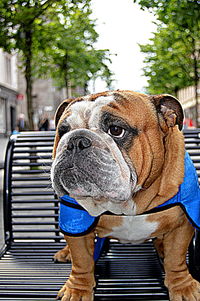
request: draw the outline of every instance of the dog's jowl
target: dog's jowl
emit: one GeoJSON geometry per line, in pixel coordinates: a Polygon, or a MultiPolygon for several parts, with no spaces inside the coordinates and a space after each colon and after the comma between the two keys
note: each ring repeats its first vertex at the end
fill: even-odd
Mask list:
{"type": "Polygon", "coordinates": [[[183,122],[183,110],[178,100],[169,95],[157,95],[151,96],[130,91],[115,90],[91,95],[74,99],[67,99],[58,107],[55,118],[57,127],[54,145],[53,162],[51,176],[54,189],[62,201],[62,228],[68,245],[54,256],[57,260],[64,261],[72,259],[72,271],[68,280],[58,294],[62,301],[93,301],[93,289],[95,285],[94,274],[94,240],[96,236],[103,237],[112,237],[122,242],[138,243],[153,238],[159,255],[163,257],[165,273],[165,285],[169,288],[170,301],[200,301],[200,285],[189,273],[186,263],[186,253],[195,229],[200,227],[200,211],[199,207],[200,195],[196,172],[189,156],[185,150],[183,135],[181,131],[183,122]],[[72,200],[67,210],[64,203],[72,200]]]}

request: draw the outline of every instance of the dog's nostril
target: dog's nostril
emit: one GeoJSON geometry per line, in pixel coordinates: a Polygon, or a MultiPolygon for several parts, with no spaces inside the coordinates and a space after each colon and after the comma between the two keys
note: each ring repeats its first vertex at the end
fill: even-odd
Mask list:
{"type": "Polygon", "coordinates": [[[73,151],[74,147],[73,143],[69,141],[69,142],[67,146],[67,150],[71,151],[72,149],[73,151]]]}
{"type": "Polygon", "coordinates": [[[84,139],[80,139],[79,144],[80,145],[78,145],[81,150],[84,150],[82,149],[87,148],[91,146],[91,141],[87,138],[82,138],[84,139]]]}
{"type": "Polygon", "coordinates": [[[67,150],[71,151],[74,150],[76,152],[81,151],[86,148],[90,147],[92,144],[91,140],[87,139],[89,138],[83,137],[71,137],[69,141],[67,146],[67,150]]]}

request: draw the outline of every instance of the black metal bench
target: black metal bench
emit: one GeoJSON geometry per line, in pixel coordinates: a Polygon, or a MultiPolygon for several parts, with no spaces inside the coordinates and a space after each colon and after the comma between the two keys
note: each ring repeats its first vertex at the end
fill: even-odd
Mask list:
{"type": "MultiPolygon", "coordinates": [[[[59,231],[58,224],[58,213],[59,207],[58,200],[54,198],[54,194],[50,182],[51,155],[54,136],[53,132],[29,132],[12,136],[8,144],[5,165],[4,198],[4,210],[5,244],[1,251],[0,270],[0,300],[50,301],[55,299],[58,290],[62,286],[70,272],[71,264],[55,264],[52,260],[54,253],[65,245],[63,238],[59,231]]],[[[103,252],[96,266],[97,287],[95,294],[95,300],[103,301],[110,300],[168,300],[167,292],[163,284],[163,270],[152,242],[148,242],[140,245],[119,244],[112,240],[103,252]]],[[[185,133],[186,139],[186,147],[191,154],[200,176],[200,140],[199,131],[188,131],[185,133]]],[[[191,269],[196,278],[200,278],[199,240],[199,232],[190,247],[189,258],[191,269]]]]}

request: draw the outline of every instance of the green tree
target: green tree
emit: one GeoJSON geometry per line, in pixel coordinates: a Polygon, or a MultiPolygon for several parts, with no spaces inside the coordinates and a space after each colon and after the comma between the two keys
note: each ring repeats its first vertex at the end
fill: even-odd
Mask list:
{"type": "Polygon", "coordinates": [[[166,28],[160,27],[154,35],[149,44],[145,45],[140,45],[141,51],[146,54],[145,62],[144,73],[148,80],[148,91],[153,94],[163,93],[163,91],[176,95],[178,90],[186,86],[192,85],[194,83],[192,73],[193,75],[193,59],[190,54],[192,49],[189,50],[187,45],[180,41],[179,31],[174,30],[173,26],[166,28]]]}
{"type": "Polygon", "coordinates": [[[69,87],[73,88],[78,86],[86,88],[88,82],[91,78],[100,77],[106,80],[108,85],[110,84],[112,74],[109,69],[107,63],[110,62],[110,55],[108,50],[96,50],[93,46],[97,40],[98,36],[97,32],[95,30],[95,23],[91,18],[91,11],[88,6],[83,9],[82,7],[77,7],[70,11],[67,17],[64,15],[63,11],[56,15],[52,16],[51,21],[47,26],[45,34],[46,42],[46,49],[40,53],[40,64],[38,67],[38,74],[48,76],[54,79],[59,88],[66,87],[67,96],[69,96],[69,87]],[[54,34],[52,39],[52,33],[54,34]]]}
{"type": "Polygon", "coordinates": [[[35,31],[37,30],[37,22],[43,22],[44,15],[47,9],[52,5],[54,1],[50,0],[43,1],[31,0],[23,1],[25,0],[0,0],[0,45],[5,51],[10,52],[14,50],[20,51],[22,55],[22,60],[24,68],[24,72],[26,81],[26,90],[28,110],[29,126],[30,129],[33,129],[33,116],[32,93],[32,63],[34,48],[35,31]]]}
{"type": "Polygon", "coordinates": [[[30,130],[34,130],[33,117],[34,113],[33,109],[32,90],[33,79],[38,75],[38,70],[42,69],[47,71],[52,70],[51,75],[60,81],[60,86],[64,85],[68,85],[69,79],[75,86],[80,80],[84,81],[86,74],[89,79],[90,74],[98,73],[93,66],[96,62],[100,71],[100,68],[104,74],[108,75],[109,70],[104,62],[107,58],[106,51],[94,51],[92,45],[96,40],[98,36],[94,29],[94,22],[89,19],[90,11],[90,0],[60,0],[56,1],[50,0],[0,0],[0,47],[10,53],[14,50],[19,52],[26,81],[26,89],[29,125],[30,130]],[[84,67],[88,60],[90,68],[84,67]],[[52,68],[49,67],[49,59],[52,63],[52,68]]]}
{"type": "Polygon", "coordinates": [[[197,124],[198,115],[197,94],[199,78],[198,69],[199,69],[200,47],[200,40],[199,36],[200,28],[200,2],[192,0],[133,0],[141,5],[142,9],[146,8],[156,15],[158,28],[157,33],[154,34],[154,37],[148,45],[141,45],[141,49],[147,56],[145,60],[146,64],[145,73],[149,78],[149,85],[148,89],[151,91],[161,91],[162,87],[166,87],[167,91],[176,93],[178,89],[191,85],[195,85],[196,97],[196,120],[197,124]]]}

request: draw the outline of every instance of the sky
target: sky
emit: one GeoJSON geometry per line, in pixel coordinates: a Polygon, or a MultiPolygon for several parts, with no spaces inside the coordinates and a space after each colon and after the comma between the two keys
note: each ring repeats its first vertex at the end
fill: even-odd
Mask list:
{"type": "MultiPolygon", "coordinates": [[[[144,55],[140,51],[139,44],[146,44],[148,41],[156,27],[151,21],[155,21],[155,17],[147,11],[142,11],[137,4],[133,3],[133,0],[92,0],[93,18],[97,19],[96,25],[96,30],[99,35],[99,39],[96,45],[96,49],[109,49],[112,54],[117,54],[117,56],[113,55],[111,58],[112,60],[111,69],[114,73],[114,77],[116,80],[112,85],[114,89],[128,89],[136,91],[144,92],[144,88],[147,84],[147,79],[142,75],[143,71],[142,71],[144,55]]],[[[91,86],[92,92],[98,92],[106,89],[105,83],[97,79],[95,87],[91,86]]]]}

